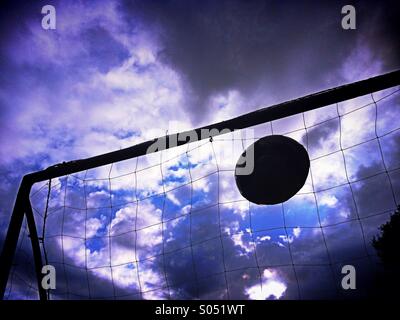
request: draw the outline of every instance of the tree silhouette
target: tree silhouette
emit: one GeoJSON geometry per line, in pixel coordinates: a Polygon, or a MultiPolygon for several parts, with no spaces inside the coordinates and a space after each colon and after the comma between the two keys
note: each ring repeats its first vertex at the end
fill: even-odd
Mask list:
{"type": "Polygon", "coordinates": [[[378,255],[381,259],[385,267],[389,269],[398,268],[400,261],[400,206],[398,206],[397,209],[388,222],[380,226],[381,235],[373,238],[372,243],[373,246],[376,250],[378,255]]]}
{"type": "Polygon", "coordinates": [[[393,293],[400,291],[400,204],[388,221],[380,226],[380,235],[372,239],[372,244],[382,262],[384,268],[384,272],[383,276],[379,278],[379,285],[377,289],[381,292],[376,292],[374,293],[380,296],[389,296],[393,297],[393,293]]]}

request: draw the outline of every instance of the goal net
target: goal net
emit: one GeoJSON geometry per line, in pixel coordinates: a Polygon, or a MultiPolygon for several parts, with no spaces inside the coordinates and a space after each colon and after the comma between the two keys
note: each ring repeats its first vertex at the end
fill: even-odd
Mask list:
{"type": "MultiPolygon", "coordinates": [[[[371,243],[380,225],[387,221],[398,205],[400,197],[400,124],[395,119],[400,118],[400,88],[396,86],[312,110],[157,152],[62,176],[34,184],[30,196],[43,265],[53,265],[56,271],[56,288],[47,292],[49,299],[298,299],[331,298],[366,295],[381,263],[371,243]],[[234,175],[235,165],[241,153],[259,138],[272,134],[284,135],[295,139],[307,149],[311,164],[307,180],[303,188],[291,199],[281,204],[267,206],[254,204],[243,198],[236,187],[234,175]],[[343,265],[353,265],[357,271],[357,290],[344,290],[341,286],[343,265]]],[[[10,299],[38,299],[38,285],[31,245],[30,233],[24,220],[4,297],[10,299]]]]}

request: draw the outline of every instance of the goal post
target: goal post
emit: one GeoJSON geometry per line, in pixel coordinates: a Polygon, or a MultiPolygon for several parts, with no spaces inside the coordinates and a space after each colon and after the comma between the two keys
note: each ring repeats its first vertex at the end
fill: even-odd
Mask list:
{"type": "Polygon", "coordinates": [[[400,85],[400,70],[333,88],[261,109],[227,120],[206,126],[183,132],[171,134],[141,143],[131,147],[84,159],[60,163],[42,170],[24,175],[16,199],[0,258],[0,298],[4,297],[24,217],[26,218],[32,247],[39,297],[43,300],[47,299],[47,293],[41,286],[41,271],[43,264],[40,244],[43,240],[38,236],[29,197],[32,187],[35,183],[42,182],[64,176],[142,156],[201,140],[208,139],[230,132],[255,126],[327,106],[368,94],[400,85]]]}

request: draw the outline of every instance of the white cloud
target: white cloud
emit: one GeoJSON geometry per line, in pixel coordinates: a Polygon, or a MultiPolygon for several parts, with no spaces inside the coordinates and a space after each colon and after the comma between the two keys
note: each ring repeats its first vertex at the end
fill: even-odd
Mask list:
{"type": "Polygon", "coordinates": [[[289,235],[290,236],[283,235],[279,235],[279,239],[280,239],[285,243],[289,243],[289,244],[293,243],[294,239],[293,236],[289,235]]]}
{"type": "MultiPolygon", "coordinates": [[[[288,234],[289,235],[278,235],[279,239],[281,239],[283,243],[286,243],[290,244],[294,242],[294,240],[300,236],[302,229],[299,227],[297,227],[292,229],[292,235],[288,234]]],[[[277,243],[278,245],[282,247],[284,247],[284,245],[282,243],[278,242],[277,243]]]]}
{"type": "Polygon", "coordinates": [[[97,232],[103,225],[103,221],[100,220],[96,218],[91,218],[87,220],[86,225],[86,237],[89,238],[93,237],[97,232]]]}
{"type": "Polygon", "coordinates": [[[324,205],[330,207],[335,207],[335,206],[338,202],[338,200],[336,196],[334,195],[324,195],[321,197],[319,197],[319,203],[320,205],[324,205]]]}
{"type": "Polygon", "coordinates": [[[245,288],[245,292],[249,299],[256,300],[265,300],[269,298],[276,299],[280,299],[286,291],[287,287],[285,283],[281,280],[277,272],[273,271],[269,269],[265,269],[263,273],[262,282],[261,284],[257,284],[248,288],[245,288]]]}
{"type": "Polygon", "coordinates": [[[261,241],[267,241],[271,240],[271,236],[266,235],[266,236],[259,237],[258,240],[261,241]]]}
{"type": "Polygon", "coordinates": [[[293,234],[295,238],[298,238],[300,236],[301,232],[302,231],[300,227],[295,227],[297,228],[293,228],[293,234]]]}
{"type": "Polygon", "coordinates": [[[241,249],[239,253],[239,256],[243,256],[249,254],[249,253],[254,251],[255,245],[256,244],[252,241],[247,241],[243,238],[249,233],[245,233],[242,231],[240,231],[235,234],[232,235],[231,238],[235,246],[237,246],[241,249]]]}

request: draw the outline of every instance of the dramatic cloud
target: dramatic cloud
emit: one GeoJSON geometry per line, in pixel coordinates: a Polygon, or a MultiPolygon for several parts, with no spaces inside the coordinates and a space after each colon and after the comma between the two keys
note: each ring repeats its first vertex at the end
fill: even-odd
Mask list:
{"type": "MultiPolygon", "coordinates": [[[[47,182],[34,186],[31,195],[38,231],[44,231],[46,259],[57,267],[57,290],[52,292],[52,299],[76,298],[181,299],[259,299],[334,298],[339,296],[340,268],[344,262],[352,261],[360,275],[359,288],[366,288],[374,267],[374,251],[369,242],[400,199],[400,142],[398,125],[400,94],[396,87],[387,90],[237,132],[195,143],[52,180],[46,224],[44,218],[47,195],[47,182]],[[242,151],[258,138],[272,133],[289,135],[309,149],[311,171],[304,187],[293,198],[281,205],[260,206],[247,202],[236,189],[233,167],[242,151]]],[[[399,68],[398,13],[394,2],[377,3],[357,2],[357,29],[345,31],[340,26],[342,3],[314,3],[263,1],[204,1],[122,1],[54,2],[57,12],[57,30],[43,30],[40,23],[42,3],[7,3],[0,17],[0,175],[0,237],[3,241],[19,182],[23,175],[63,161],[83,158],[126,147],[172,132],[178,132],[211,122],[225,120],[264,106],[399,68]]],[[[8,288],[9,298],[36,298],[30,241],[25,231],[21,237],[14,270],[8,288]]],[[[361,289],[353,297],[367,293],[361,289]]]]}
{"type": "MultiPolygon", "coordinates": [[[[195,1],[175,2],[155,1],[157,2],[126,1],[123,6],[129,20],[130,14],[137,16],[140,22],[149,27],[158,38],[161,44],[160,59],[177,70],[185,82],[185,99],[193,121],[202,121],[205,116],[209,115],[208,119],[212,118],[217,109],[210,107],[210,102],[214,97],[234,89],[246,97],[242,106],[243,110],[301,95],[358,78],[370,75],[371,60],[384,60],[385,68],[389,70],[397,65],[398,47],[394,42],[395,36],[392,28],[396,22],[395,15],[386,15],[394,8],[389,4],[378,5],[364,2],[356,4],[359,22],[357,32],[344,32],[340,26],[342,4],[337,2],[309,3],[294,1],[283,3],[272,1],[253,1],[249,3],[241,1],[223,1],[216,3],[209,1],[199,3],[195,1]],[[352,57],[345,65],[344,62],[348,57],[352,57]],[[387,51],[389,47],[393,48],[392,52],[387,51]],[[346,74],[340,73],[345,68],[346,74]]],[[[380,71],[376,67],[373,73],[380,71]]]]}

